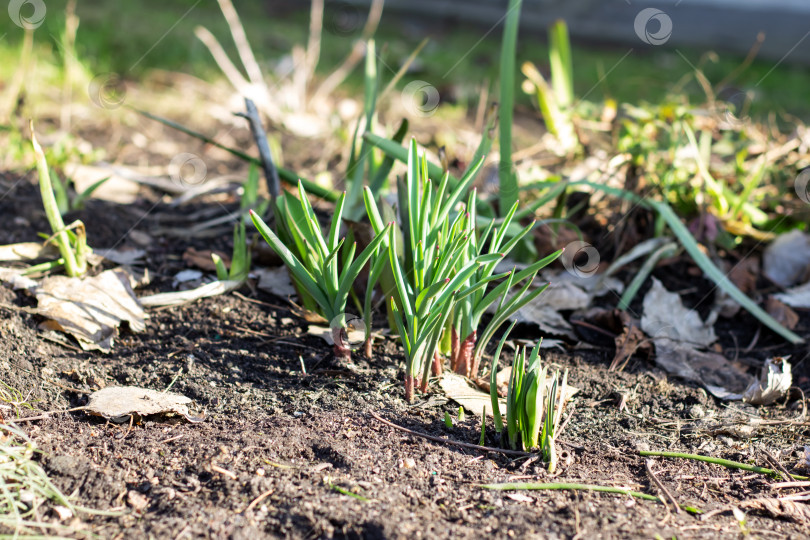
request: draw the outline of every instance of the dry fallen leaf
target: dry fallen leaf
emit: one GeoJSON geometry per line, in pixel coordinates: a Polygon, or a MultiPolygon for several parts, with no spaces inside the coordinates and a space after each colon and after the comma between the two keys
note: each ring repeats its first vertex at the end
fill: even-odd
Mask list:
{"type": "Polygon", "coordinates": [[[20,243],[0,246],[0,261],[20,261],[51,258],[57,257],[59,253],[57,249],[51,244],[45,244],[33,242],[20,243]]]}
{"type": "Polygon", "coordinates": [[[89,402],[86,408],[89,412],[110,419],[117,419],[135,414],[142,416],[171,413],[179,414],[192,422],[202,421],[204,417],[196,418],[191,416],[186,405],[192,401],[190,398],[177,394],[161,392],[137,387],[107,387],[90,394],[89,402]]]}
{"type": "Polygon", "coordinates": [[[765,308],[768,314],[778,321],[781,324],[790,330],[793,330],[797,325],[799,321],[799,316],[791,308],[781,301],[773,296],[769,296],[766,301],[765,308]]]}
{"type": "MultiPolygon", "coordinates": [[[[444,372],[439,383],[440,387],[448,397],[460,405],[466,410],[478,416],[482,416],[485,408],[488,416],[493,416],[492,405],[490,395],[473,386],[467,378],[451,372],[444,372]]],[[[504,400],[499,400],[499,407],[502,415],[506,415],[506,406],[504,400]]]]}
{"type": "Polygon", "coordinates": [[[286,267],[281,267],[267,268],[261,267],[253,270],[250,274],[258,276],[258,288],[264,291],[282,298],[294,297],[297,293],[290,279],[288,271],[286,267]]]}
{"type": "Polygon", "coordinates": [[[128,275],[121,269],[105,271],[95,276],[82,278],[71,278],[64,276],[51,276],[42,280],[34,291],[38,302],[36,312],[52,322],[45,325],[50,329],[58,329],[74,336],[83,349],[110,352],[121,322],[126,321],[133,332],[143,331],[145,314],[133,293],[128,275]]]}
{"type": "Polygon", "coordinates": [[[755,405],[768,405],[785,396],[792,384],[792,380],[791,365],[786,358],[778,357],[766,360],[759,379],[751,383],[744,393],[742,399],[746,402],[755,405]]]}
{"type": "Polygon", "coordinates": [[[212,253],[215,253],[220,256],[224,263],[226,268],[230,268],[231,262],[229,256],[222,252],[209,250],[198,250],[194,247],[190,247],[182,254],[182,259],[188,266],[195,267],[208,272],[212,272],[216,271],[216,266],[212,258],[212,253]]]}
{"type": "Polygon", "coordinates": [[[777,237],[765,250],[763,254],[763,268],[765,276],[782,287],[788,287],[804,281],[810,268],[810,236],[796,229],[777,237]]]}
{"type": "Polygon", "coordinates": [[[741,371],[720,354],[698,351],[688,345],[663,338],[655,339],[655,360],[657,365],[671,374],[702,385],[717,398],[729,400],[738,400],[742,398],[742,393],[750,383],[752,377],[741,371]]]}
{"type": "Polygon", "coordinates": [[[789,306],[796,308],[810,308],[810,282],[808,282],[793,288],[789,289],[784,292],[772,295],[778,300],[789,306]]]}
{"type": "Polygon", "coordinates": [[[653,285],[644,297],[641,324],[642,330],[654,340],[663,338],[697,347],[707,347],[717,340],[714,329],[704,323],[697,311],[685,308],[678,294],[667,291],[658,279],[653,278],[653,285]]]}
{"type": "Polygon", "coordinates": [[[756,511],[772,517],[790,519],[802,523],[806,523],[810,522],[810,507],[806,504],[788,500],[782,500],[775,498],[761,498],[740,502],[739,507],[756,511]]]}

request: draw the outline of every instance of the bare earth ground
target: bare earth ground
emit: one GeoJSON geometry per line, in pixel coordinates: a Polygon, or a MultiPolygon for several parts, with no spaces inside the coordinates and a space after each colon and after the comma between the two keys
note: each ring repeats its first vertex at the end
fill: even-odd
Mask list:
{"type": "MultiPolygon", "coordinates": [[[[455,418],[457,406],[434,393],[409,406],[402,398],[402,357],[392,342],[378,344],[371,362],[357,356],[354,370],[334,363],[328,346],[306,333],[306,322],[292,314],[286,301],[245,287],[240,294],[207,299],[190,306],[151,311],[146,333],[124,331],[111,355],[87,353],[55,343],[37,329],[38,319],[25,310],[34,302],[23,294],[0,287],[0,379],[25,393],[40,412],[79,406],[91,391],[109,385],[133,385],[185,394],[209,415],[203,423],[191,424],[179,419],[147,418],[132,425],[116,425],[78,411],[23,425],[42,450],[41,461],[57,485],[84,507],[120,510],[118,517],[84,517],[76,536],[92,533],[104,538],[480,538],[484,536],[526,538],[711,537],[736,538],[742,535],[730,507],[758,497],[775,497],[770,477],[684,460],[656,460],[653,470],[680,502],[714,513],[707,519],[669,512],[662,504],[622,496],[584,492],[520,492],[520,496],[483,490],[475,484],[499,481],[558,481],[620,486],[657,495],[637,450],[680,450],[764,465],[760,446],[779,456],[788,469],[798,462],[808,435],[808,425],[792,423],[762,427],[747,438],[733,427],[753,414],[786,421],[801,416],[801,400],[762,409],[716,401],[701,389],[669,378],[644,358],[633,359],[624,373],[608,373],[613,345],[601,343],[548,355],[547,361],[570,369],[570,383],[579,388],[572,419],[562,435],[560,470],[551,478],[538,461],[434,443],[381,424],[371,412],[416,431],[476,444],[480,420],[470,416],[449,430],[442,421],[445,410],[455,418]]],[[[27,178],[1,177],[0,244],[36,240],[34,232],[47,230],[36,189],[27,178]]],[[[147,233],[168,210],[149,201],[127,208],[96,202],[78,216],[86,221],[91,246],[108,247],[133,227],[147,233]]],[[[147,264],[153,275],[152,290],[168,290],[172,275],[185,267],[180,257],[189,243],[157,237],[147,248],[147,264]]],[[[754,537],[808,537],[810,523],[749,513],[747,524],[754,537]]],[[[806,355],[806,346],[792,349],[765,334],[746,356],[759,362],[774,354],[806,355]]],[[[744,348],[757,329],[751,320],[741,316],[721,332],[730,351],[733,333],[744,348]]],[[[655,272],[658,278],[677,285],[686,278],[682,268],[663,267],[655,272]]],[[[807,390],[806,363],[797,366],[796,380],[807,390]]],[[[810,318],[804,312],[797,333],[810,336],[810,318]]],[[[711,289],[705,281],[693,279],[701,294],[711,289]]],[[[228,250],[228,233],[212,246],[228,250]]],[[[491,421],[488,444],[497,446],[491,421]]],[[[212,248],[206,239],[195,246],[212,248]]]]}

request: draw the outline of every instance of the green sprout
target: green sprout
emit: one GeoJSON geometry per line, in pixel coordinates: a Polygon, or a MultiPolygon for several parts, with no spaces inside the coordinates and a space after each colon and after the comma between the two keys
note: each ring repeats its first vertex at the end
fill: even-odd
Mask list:
{"type": "Polygon", "coordinates": [[[383,241],[388,237],[390,225],[384,228],[355,259],[356,242],[344,247],[344,239],[339,237],[342,213],[346,197],[344,192],[337,201],[328,236],[324,237],[303,185],[298,183],[299,200],[296,214],[291,211],[297,205],[289,204],[283,207],[290,212],[278,212],[277,224],[284,218],[289,232],[293,233],[294,244],[283,242],[262,219],[258,214],[251,210],[250,216],[258,231],[285,264],[299,289],[305,291],[330,323],[334,345],[334,354],[339,360],[350,361],[351,353],[346,336],[346,306],[352,286],[363,268],[383,241]],[[299,256],[294,255],[292,248],[298,252],[299,256]],[[342,261],[342,269],[338,268],[342,261]]]}
{"type": "Polygon", "coordinates": [[[235,281],[242,282],[246,280],[250,269],[250,248],[247,242],[246,233],[246,223],[249,219],[248,215],[249,209],[255,209],[255,213],[261,216],[265,215],[270,202],[269,200],[260,198],[258,193],[259,185],[259,170],[257,165],[252,163],[249,170],[248,177],[244,185],[240,202],[240,221],[234,226],[233,241],[233,249],[230,269],[226,267],[221,257],[215,253],[211,253],[216,269],[217,279],[221,281],[235,281]]]}
{"type": "Polygon", "coordinates": [[[56,203],[60,213],[63,215],[69,212],[83,209],[86,200],[90,198],[95,191],[111,178],[110,176],[102,178],[89,186],[81,192],[75,192],[75,182],[66,176],[64,180],[59,177],[53,169],[50,169],[50,174],[56,203]]]}
{"type": "MultiPolygon", "coordinates": [[[[405,390],[407,399],[412,400],[415,384],[426,392],[431,365],[435,375],[440,371],[440,343],[453,341],[451,360],[452,368],[467,375],[477,371],[477,364],[487,343],[499,326],[529,301],[541,293],[544,287],[528,292],[533,280],[539,270],[560,255],[559,251],[517,273],[513,271],[495,274],[497,263],[531,230],[533,223],[520,230],[508,240],[506,236],[517,208],[516,203],[496,230],[492,221],[479,238],[475,211],[476,191],[472,191],[465,205],[461,200],[483,162],[480,158],[451,189],[449,172],[444,172],[438,185],[434,188],[426,158],[418,156],[416,142],[412,139],[408,151],[408,174],[398,190],[402,239],[392,227],[387,243],[389,267],[393,274],[395,286],[390,298],[390,308],[396,331],[406,352],[405,390]],[[484,311],[499,298],[500,302],[493,318],[476,345],[477,328],[484,311]],[[507,294],[512,286],[525,281],[525,285],[506,301],[507,294]],[[460,331],[465,338],[464,347],[449,336],[460,331]],[[507,278],[489,291],[489,285],[507,278]]],[[[376,235],[382,233],[383,221],[370,189],[365,189],[366,210],[376,235]]],[[[372,264],[372,277],[376,279],[385,267],[379,253],[372,264]]]]}
{"type": "MultiPolygon", "coordinates": [[[[547,366],[543,366],[539,358],[540,342],[532,348],[527,359],[527,348],[517,348],[509,382],[506,400],[506,423],[508,442],[512,449],[518,449],[519,444],[525,450],[539,450],[551,473],[556,469],[557,458],[555,444],[565,403],[565,391],[567,383],[567,369],[560,379],[558,371],[550,374],[547,366]]],[[[503,432],[504,424],[500,410],[495,377],[502,348],[515,323],[513,323],[501,339],[492,362],[490,393],[497,432],[503,432]]]]}
{"type": "Polygon", "coordinates": [[[233,250],[230,268],[226,268],[225,264],[221,257],[217,254],[212,252],[211,255],[216,268],[217,279],[221,281],[235,281],[242,282],[246,280],[250,269],[250,251],[246,239],[246,227],[244,222],[240,220],[234,228],[233,241],[233,250]]]}
{"type": "Polygon", "coordinates": [[[42,148],[35,137],[33,121],[30,121],[31,140],[35,155],[43,206],[52,231],[52,236],[48,237],[48,241],[53,240],[58,247],[61,257],[56,261],[28,269],[29,273],[34,271],[51,270],[60,266],[64,266],[67,275],[71,277],[81,277],[87,272],[87,257],[93,252],[87,244],[84,224],[80,221],[76,221],[67,228],[64,223],[55,196],[49,168],[42,148]]]}
{"type": "Polygon", "coordinates": [[[396,329],[406,353],[406,370],[405,379],[406,399],[412,400],[414,387],[417,381],[426,392],[429,373],[445,323],[452,312],[454,303],[471,295],[494,279],[506,277],[509,272],[474,283],[469,282],[480,265],[499,261],[504,256],[499,253],[480,255],[470,259],[465,258],[475,224],[469,212],[453,212],[481,164],[481,160],[461,179],[455,189],[448,193],[449,174],[445,172],[438,187],[434,188],[427,171],[427,160],[418,158],[416,142],[412,139],[409,150],[408,173],[404,184],[398,191],[402,224],[402,247],[398,246],[398,238],[390,224],[385,235],[381,214],[368,187],[364,192],[367,212],[376,237],[387,236],[388,260],[395,280],[395,294],[389,299],[396,329]]]}
{"type": "Polygon", "coordinates": [[[530,62],[523,63],[522,71],[526,78],[523,84],[523,90],[529,94],[535,94],[542,115],[547,128],[555,137],[560,145],[561,153],[567,155],[576,154],[580,149],[580,144],[573,121],[574,96],[573,87],[573,67],[570,42],[566,23],[559,19],[549,29],[549,57],[551,72],[551,84],[548,83],[534,64],[530,62]]]}
{"type": "MultiPolygon", "coordinates": [[[[560,250],[534,263],[519,273],[513,274],[509,283],[505,282],[488,293],[485,287],[481,287],[468,297],[456,303],[450,327],[451,363],[452,370],[468,377],[476,378],[483,347],[476,348],[480,321],[487,309],[500,297],[505,300],[505,294],[513,284],[529,277],[525,287],[506,302],[502,301],[489,325],[484,330],[482,343],[484,347],[498,327],[522,307],[542,292],[545,287],[529,292],[529,287],[537,272],[555,260],[562,254],[560,250]]],[[[513,222],[518,206],[516,202],[502,220],[490,220],[480,237],[476,228],[472,227],[469,232],[469,240],[466,244],[465,261],[483,255],[485,245],[489,242],[488,254],[508,255],[531,230],[536,225],[534,221],[508,239],[507,234],[513,222]]],[[[497,265],[498,259],[486,264],[482,264],[469,279],[467,285],[491,281],[497,265]]],[[[475,208],[475,189],[470,196],[467,206],[471,215],[471,222],[476,223],[475,208]]]]}

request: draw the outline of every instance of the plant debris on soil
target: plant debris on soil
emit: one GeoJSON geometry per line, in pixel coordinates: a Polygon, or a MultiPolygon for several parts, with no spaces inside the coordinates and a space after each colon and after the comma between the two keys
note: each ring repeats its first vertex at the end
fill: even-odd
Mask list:
{"type": "MultiPolygon", "coordinates": [[[[418,433],[470,444],[479,443],[481,419],[472,414],[457,421],[458,405],[442,396],[436,382],[410,406],[403,398],[403,355],[393,340],[377,341],[371,361],[357,354],[351,368],[334,360],[329,345],[307,332],[308,323],[294,314],[293,305],[247,284],[237,293],[203,299],[193,304],[149,310],[144,332],[122,331],[111,353],[87,352],[54,331],[42,330],[27,293],[0,287],[0,370],[4,384],[19,390],[35,412],[10,402],[1,410],[8,423],[19,417],[86,406],[93,391],[114,386],[131,386],[183,395],[208,414],[204,422],[188,423],[181,416],[147,415],[117,424],[79,410],[21,425],[40,450],[38,457],[54,484],[78,506],[111,512],[67,519],[77,537],[356,538],[607,537],[738,537],[745,531],[756,537],[805,537],[810,533],[801,484],[791,487],[784,479],[695,461],[642,458],[640,451],[675,450],[775,468],[769,455],[791,472],[802,475],[808,429],[804,400],[797,391],[767,409],[717,400],[696,384],[670,377],[641,354],[631,357],[623,371],[607,371],[616,351],[612,338],[582,330],[579,342],[542,353],[546,364],[569,370],[569,383],[579,388],[571,403],[572,415],[559,439],[557,472],[550,476],[537,456],[507,454],[442,443],[396,429],[374,416],[418,433]],[[546,482],[599,485],[662,497],[668,504],[593,491],[489,491],[480,486],[504,482],[546,482]],[[669,498],[703,513],[677,512],[669,498]],[[446,411],[454,419],[450,428],[443,422],[446,411]]],[[[128,207],[92,200],[81,214],[94,249],[140,247],[152,276],[148,292],[170,291],[172,277],[186,266],[181,257],[190,248],[229,251],[227,233],[218,240],[158,236],[138,245],[136,238],[178,210],[145,199],[128,207]]],[[[0,177],[5,196],[0,202],[0,244],[35,240],[33,231],[48,230],[35,188],[27,178],[0,177]]],[[[804,357],[807,345],[791,346],[765,333],[743,356],[758,365],[775,355],[804,357]]],[[[683,290],[686,283],[701,297],[711,291],[710,281],[687,276],[680,261],[652,272],[670,290],[683,290]]],[[[742,314],[718,324],[724,347],[733,350],[732,335],[745,347],[759,327],[752,317],[742,314]]],[[[807,363],[793,369],[800,388],[808,389],[807,363]]],[[[810,318],[800,309],[796,332],[808,336],[810,318]]],[[[502,446],[489,419],[485,445],[502,446]]],[[[41,518],[59,523],[64,518],[52,511],[41,518]]],[[[520,337],[536,339],[538,331],[524,328],[520,337]]]]}

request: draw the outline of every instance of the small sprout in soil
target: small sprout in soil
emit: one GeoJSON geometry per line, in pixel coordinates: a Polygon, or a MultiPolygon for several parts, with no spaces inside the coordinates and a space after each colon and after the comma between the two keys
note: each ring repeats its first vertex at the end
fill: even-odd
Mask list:
{"type": "MultiPolygon", "coordinates": [[[[506,401],[507,417],[506,427],[509,444],[512,449],[518,449],[519,443],[525,451],[539,449],[544,461],[548,464],[549,472],[553,473],[556,468],[557,459],[555,441],[565,403],[565,390],[567,382],[567,370],[560,379],[559,372],[549,373],[548,366],[542,366],[539,355],[540,343],[534,346],[527,359],[527,349],[518,347],[510,376],[506,401]]],[[[498,408],[497,385],[493,383],[501,350],[510,331],[514,326],[514,322],[503,336],[493,359],[490,392],[497,430],[502,432],[503,422],[498,408]]]]}
{"type": "Polygon", "coordinates": [[[448,429],[452,429],[453,425],[453,422],[449,412],[445,411],[444,416],[444,421],[445,425],[448,429]]]}
{"type": "Polygon", "coordinates": [[[226,268],[225,264],[221,257],[217,254],[212,252],[211,256],[216,268],[217,279],[221,281],[236,281],[241,282],[247,279],[250,268],[250,250],[246,240],[246,230],[245,223],[241,220],[234,226],[233,243],[233,250],[231,261],[230,269],[226,268]]]}
{"type": "Polygon", "coordinates": [[[465,411],[463,407],[461,406],[460,405],[458,412],[458,420],[459,422],[463,422],[465,419],[465,411]]]}
{"type": "Polygon", "coordinates": [[[28,273],[51,270],[61,266],[65,267],[66,274],[70,277],[81,277],[87,272],[87,257],[93,252],[87,244],[84,224],[80,221],[76,221],[68,227],[65,226],[56,199],[50,176],[50,171],[42,148],[36,138],[34,131],[33,120],[29,124],[31,135],[31,139],[35,155],[42,200],[46,215],[52,230],[52,235],[46,239],[55,241],[61,256],[57,261],[28,269],[28,273]]]}

